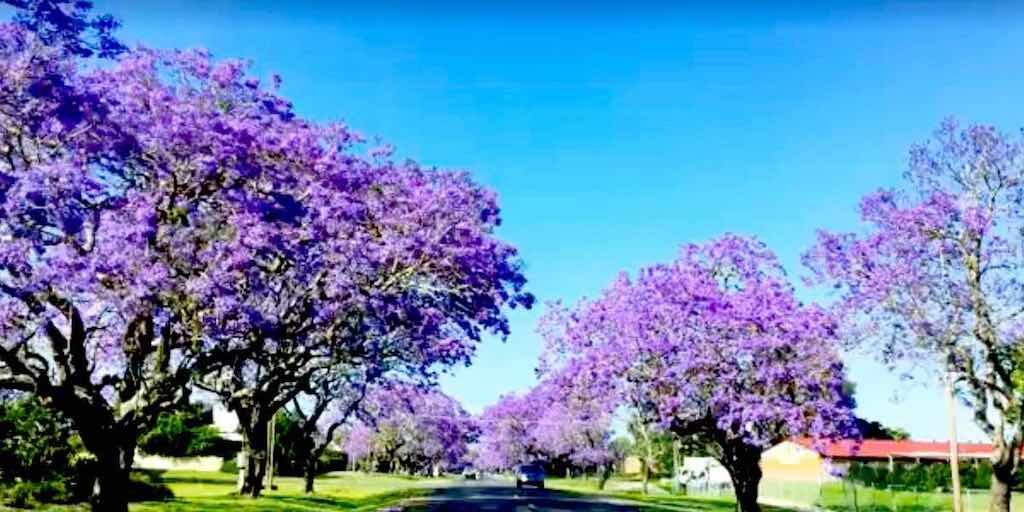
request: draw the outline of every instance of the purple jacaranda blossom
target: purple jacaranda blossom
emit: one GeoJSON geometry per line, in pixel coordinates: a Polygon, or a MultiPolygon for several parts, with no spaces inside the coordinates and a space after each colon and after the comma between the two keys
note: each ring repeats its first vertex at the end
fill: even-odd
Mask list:
{"type": "Polygon", "coordinates": [[[775,256],[760,241],[726,234],[703,245],[685,244],[674,262],[642,268],[633,278],[622,273],[600,296],[567,308],[554,304],[542,320],[540,330],[549,343],[541,369],[562,374],[568,390],[587,396],[616,397],[608,405],[633,407],[644,420],[682,436],[698,434],[713,441],[720,449],[720,461],[730,471],[741,510],[757,510],[757,484],[761,475],[758,464],[762,449],[794,435],[821,438],[844,436],[852,427],[852,401],[843,391],[844,368],[840,358],[835,319],[827,310],[798,302],[775,256]]]}
{"type": "Polygon", "coordinates": [[[805,254],[805,262],[813,273],[810,282],[830,287],[836,293],[835,311],[842,320],[843,334],[852,347],[866,347],[891,367],[911,372],[920,369],[943,371],[954,378],[958,394],[974,411],[975,423],[992,438],[994,449],[993,510],[1009,511],[1010,487],[1016,478],[1024,432],[1020,411],[1024,406],[1019,377],[1022,370],[1020,297],[1024,296],[1022,202],[1024,198],[1024,140],[1002,134],[990,126],[961,126],[949,119],[936,131],[934,141],[911,148],[905,188],[879,190],[863,197],[859,210],[866,229],[856,233],[819,232],[816,244],[805,254]]]}
{"type": "Polygon", "coordinates": [[[480,418],[481,434],[475,446],[475,464],[477,468],[496,471],[508,470],[519,464],[538,461],[553,462],[584,468],[596,467],[610,462],[613,456],[610,448],[612,409],[603,397],[569,391],[572,384],[565,381],[563,374],[544,379],[524,394],[509,394],[501,396],[497,402],[486,408],[480,418]]]}
{"type": "Polygon", "coordinates": [[[495,194],[476,185],[466,173],[423,168],[411,162],[359,158],[361,139],[342,125],[313,123],[293,114],[291,103],[277,93],[278,80],[264,88],[239,61],[215,62],[206,51],[133,50],[110,66],[92,68],[17,26],[0,24],[0,144],[10,156],[0,163],[0,340],[0,386],[31,390],[72,416],[86,446],[100,460],[99,508],[121,509],[136,434],[179,398],[188,381],[214,393],[238,414],[250,453],[246,491],[258,495],[262,480],[265,427],[273,413],[329,373],[401,373],[426,384],[447,367],[468,362],[484,333],[508,334],[505,308],[531,305],[515,249],[494,236],[500,220],[495,194]]]}
{"type": "Polygon", "coordinates": [[[467,461],[468,449],[477,434],[477,424],[456,400],[434,388],[415,385],[407,382],[390,381],[375,385],[369,391],[360,409],[360,419],[350,427],[344,444],[346,452],[352,457],[358,459],[372,458],[377,470],[407,472],[411,474],[436,474],[463,466],[467,461]]]}

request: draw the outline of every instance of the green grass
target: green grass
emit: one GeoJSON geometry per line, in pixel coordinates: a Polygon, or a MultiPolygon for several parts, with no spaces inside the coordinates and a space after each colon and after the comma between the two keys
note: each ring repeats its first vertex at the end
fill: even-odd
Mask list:
{"type": "MultiPolygon", "coordinates": [[[[598,481],[593,478],[586,480],[581,478],[569,479],[548,477],[545,482],[547,488],[580,494],[594,494],[631,500],[652,505],[649,510],[667,510],[672,509],[701,512],[735,512],[735,500],[731,498],[720,498],[689,496],[677,494],[653,494],[645,495],[638,491],[620,491],[608,490],[607,487],[612,486],[616,483],[626,481],[635,482],[635,479],[624,479],[612,478],[608,483],[605,490],[598,489],[598,481]]],[[[789,509],[767,506],[762,506],[764,512],[788,512],[789,509]]],[[[650,487],[657,487],[656,483],[652,481],[650,487]]]]}
{"type": "MultiPolygon", "coordinates": [[[[832,510],[843,511],[879,511],[940,512],[952,510],[952,499],[950,493],[876,489],[849,483],[828,483],[823,485],[817,503],[832,510]],[[856,491],[856,507],[854,503],[854,495],[856,491]]],[[[988,510],[989,499],[988,490],[963,490],[962,497],[965,512],[984,512],[988,510]]],[[[1016,512],[1024,512],[1024,493],[1014,493],[1011,502],[1011,511],[1016,512]]]]}
{"type": "MultiPolygon", "coordinates": [[[[762,502],[774,502],[783,507],[806,508],[820,508],[840,512],[944,512],[952,510],[952,502],[950,493],[874,489],[863,486],[837,482],[820,485],[816,483],[782,482],[761,481],[760,493],[762,502]],[[856,506],[854,502],[854,490],[856,490],[856,506]]],[[[677,494],[647,495],[631,491],[598,490],[596,480],[548,478],[547,484],[549,488],[584,494],[597,494],[624,498],[666,507],[713,512],[726,512],[734,510],[735,502],[732,497],[681,495],[677,494]]],[[[965,490],[963,494],[964,511],[969,512],[987,512],[989,499],[987,490],[965,490]]],[[[1024,493],[1014,493],[1011,503],[1011,512],[1024,512],[1024,493]]],[[[625,480],[612,478],[609,482],[608,487],[625,480]]],[[[786,510],[782,508],[763,506],[765,510],[786,510]]]]}
{"type": "Polygon", "coordinates": [[[133,503],[129,509],[133,512],[163,512],[220,511],[243,512],[282,511],[295,512],[321,510],[373,510],[407,498],[429,493],[429,486],[444,481],[443,479],[427,479],[388,475],[349,473],[337,473],[317,478],[314,495],[306,495],[303,491],[303,480],[296,477],[275,477],[276,490],[264,490],[264,496],[256,500],[235,495],[235,474],[171,471],[159,475],[160,481],[170,489],[175,498],[167,500],[133,503]]]}

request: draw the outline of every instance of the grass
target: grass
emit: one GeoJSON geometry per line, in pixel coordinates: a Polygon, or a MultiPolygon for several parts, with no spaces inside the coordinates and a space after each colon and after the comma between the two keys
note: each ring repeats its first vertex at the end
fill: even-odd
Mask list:
{"type": "MultiPolygon", "coordinates": [[[[828,483],[821,486],[820,496],[817,501],[822,507],[839,511],[880,511],[939,512],[952,510],[952,494],[941,492],[924,492],[897,490],[877,489],[849,483],[828,483]],[[853,502],[856,495],[856,506],[853,502]]],[[[966,512],[984,512],[988,510],[989,499],[988,490],[964,490],[961,497],[966,512]]],[[[1016,512],[1024,512],[1024,493],[1014,493],[1011,502],[1011,511],[1016,512]]]]}
{"type": "Polygon", "coordinates": [[[319,510],[374,510],[404,499],[429,493],[429,486],[444,479],[429,479],[387,475],[352,473],[334,473],[319,477],[315,483],[316,494],[306,495],[303,491],[303,480],[297,477],[275,477],[276,490],[265,490],[262,498],[256,500],[235,495],[235,474],[171,471],[159,475],[159,479],[174,494],[174,498],[168,500],[133,503],[129,509],[133,512],[170,512],[213,511],[250,512],[274,511],[301,512],[319,510]]]}
{"type": "MultiPolygon", "coordinates": [[[[674,494],[653,494],[645,495],[638,491],[622,491],[608,490],[607,487],[612,486],[616,483],[628,481],[635,483],[635,479],[623,479],[613,478],[609,480],[605,490],[598,489],[598,481],[593,478],[585,480],[581,478],[569,479],[548,477],[545,482],[547,488],[579,494],[594,494],[631,500],[646,504],[652,505],[651,510],[659,509],[664,510],[673,509],[700,512],[735,512],[735,500],[731,498],[703,497],[674,494]]],[[[790,509],[768,506],[762,506],[764,512],[789,512],[790,509]]],[[[652,480],[650,487],[657,487],[656,483],[652,480]]]]}
{"type": "MultiPolygon", "coordinates": [[[[782,482],[763,481],[760,490],[762,502],[773,502],[780,506],[798,508],[820,508],[840,512],[944,512],[952,510],[952,501],[950,493],[876,489],[850,483],[837,482],[820,485],[816,483],[782,482]],[[856,505],[853,497],[856,490],[856,505]]],[[[735,502],[731,496],[709,496],[673,494],[645,495],[635,491],[598,490],[596,480],[549,478],[546,483],[549,488],[571,492],[619,497],[660,506],[708,512],[728,512],[734,510],[735,502]]],[[[969,512],[987,512],[989,502],[987,490],[964,490],[963,495],[964,511],[969,512]]],[[[1011,512],[1024,512],[1024,493],[1014,493],[1011,503],[1011,512]]],[[[788,509],[769,506],[762,506],[765,511],[780,511],[788,509]]],[[[626,480],[613,478],[609,481],[608,488],[626,480]]]]}

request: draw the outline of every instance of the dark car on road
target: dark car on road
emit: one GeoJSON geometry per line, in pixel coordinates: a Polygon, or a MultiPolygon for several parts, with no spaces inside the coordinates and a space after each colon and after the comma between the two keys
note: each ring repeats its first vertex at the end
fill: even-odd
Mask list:
{"type": "Polygon", "coordinates": [[[516,487],[521,488],[527,485],[535,486],[540,489],[544,488],[545,473],[543,468],[538,464],[526,464],[517,467],[516,474],[516,487]]]}

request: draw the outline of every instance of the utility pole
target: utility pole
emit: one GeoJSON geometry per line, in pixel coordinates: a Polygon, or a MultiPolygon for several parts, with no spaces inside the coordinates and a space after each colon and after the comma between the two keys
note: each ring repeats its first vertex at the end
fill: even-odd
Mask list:
{"type": "Polygon", "coordinates": [[[959,472],[959,462],[956,417],[956,406],[954,394],[954,388],[955,378],[953,370],[949,369],[946,374],[945,383],[945,391],[947,406],[948,425],[949,437],[949,456],[951,475],[953,507],[953,512],[961,512],[962,508],[961,503],[961,490],[959,472]]]}

